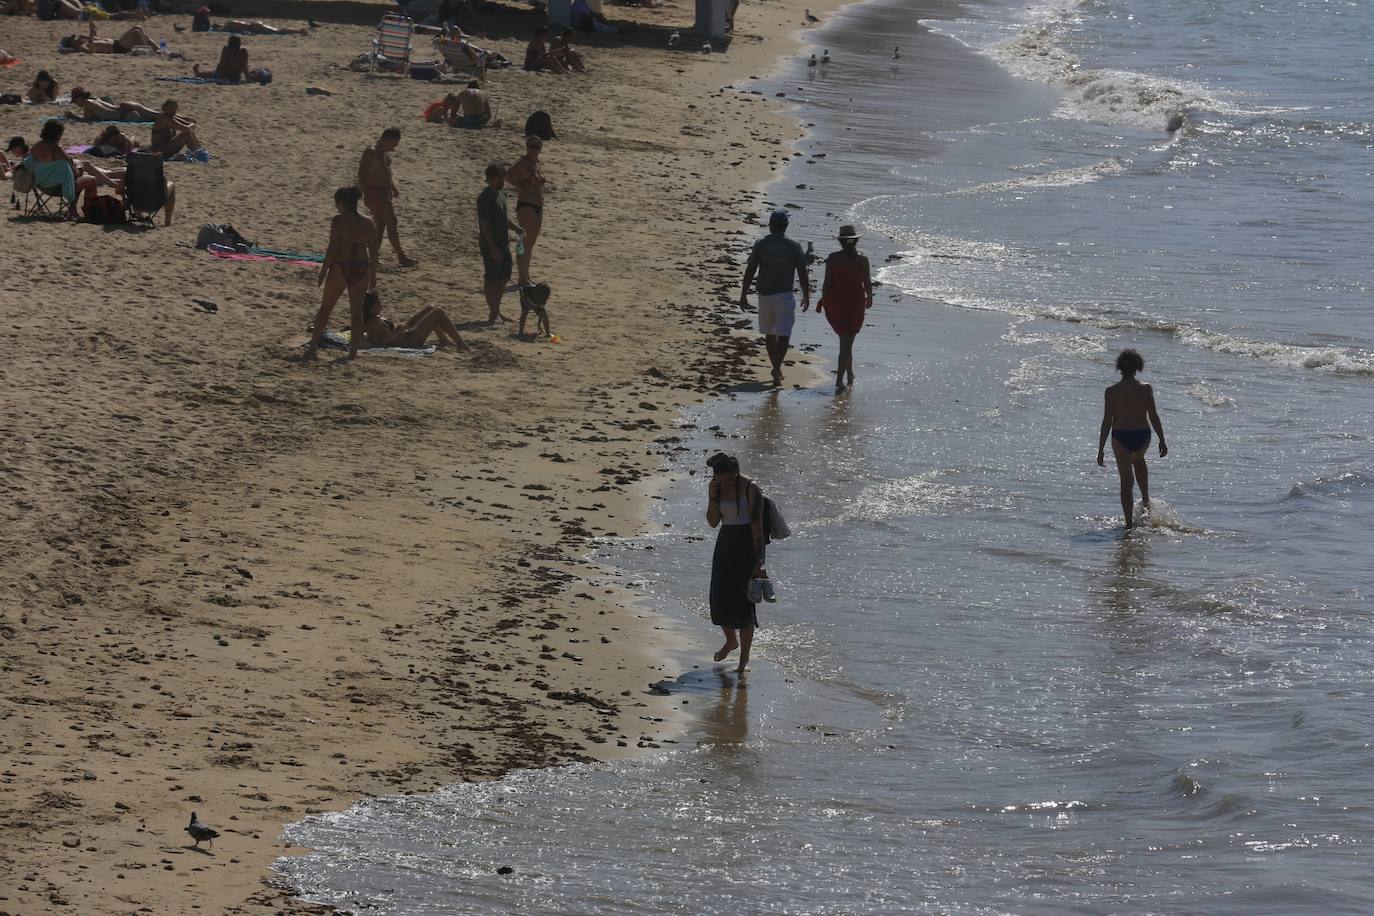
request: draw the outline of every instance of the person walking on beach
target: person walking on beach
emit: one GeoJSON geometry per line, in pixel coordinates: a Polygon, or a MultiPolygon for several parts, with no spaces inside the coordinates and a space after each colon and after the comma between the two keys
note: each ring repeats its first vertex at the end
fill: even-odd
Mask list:
{"type": "Polygon", "coordinates": [[[401,132],[399,128],[393,127],[385,130],[376,144],[365,149],[361,157],[358,170],[358,183],[362,190],[364,203],[376,222],[379,241],[383,233],[387,235],[396,254],[401,267],[411,267],[419,263],[404,253],[399,238],[397,218],[392,201],[400,195],[394,183],[390,154],[399,146],[401,132]]]}
{"type": "Polygon", "coordinates": [[[770,234],[755,242],[745,271],[739,303],[742,309],[747,309],[749,292],[757,274],[758,282],[758,322],[760,332],[765,335],[767,352],[771,363],[774,386],[780,386],[783,379],[782,364],[789,347],[795,317],[794,274],[800,282],[802,293],[802,312],[808,311],[810,303],[809,278],[805,254],[800,244],[786,237],[789,220],[787,211],[779,208],[771,214],[769,222],[770,234]]]}
{"type": "Polygon", "coordinates": [[[858,236],[853,225],[845,225],[840,228],[838,239],[842,248],[826,257],[824,278],[816,312],[823,315],[839,338],[840,346],[836,372],[836,393],[854,384],[853,357],[853,343],[862,326],[867,309],[872,308],[873,296],[869,260],[857,251],[858,236]]]}
{"type": "Polygon", "coordinates": [[[484,269],[484,293],[489,309],[489,324],[511,320],[500,314],[500,304],[512,272],[512,257],[509,238],[512,231],[519,235],[524,231],[508,217],[504,190],[507,174],[506,166],[496,163],[487,165],[485,173],[487,186],[477,197],[477,211],[479,234],[478,242],[484,269]]]}
{"type": "Polygon", "coordinates": [[[762,517],[763,496],[756,484],[741,475],[737,458],[717,452],[706,461],[713,474],[708,486],[709,500],[706,515],[708,524],[719,531],[713,554],[709,598],[712,624],[722,628],[726,641],[714,655],[715,662],[722,661],[737,648],[741,651],[737,672],[743,673],[747,668],[754,631],[757,626],[756,604],[750,600],[750,583],[763,566],[764,550],[762,517]]]}
{"type": "Polygon", "coordinates": [[[1122,380],[1106,389],[1103,419],[1101,423],[1097,459],[1098,466],[1105,466],[1104,453],[1109,434],[1120,479],[1120,496],[1127,528],[1133,527],[1133,486],[1138,481],[1144,511],[1148,512],[1150,504],[1148,470],[1145,459],[1151,436],[1151,425],[1159,438],[1158,454],[1162,459],[1168,452],[1151,385],[1138,382],[1136,376],[1144,367],[1144,359],[1135,349],[1125,349],[1117,356],[1116,367],[1122,376],[1122,380]]]}
{"type": "Polygon", "coordinates": [[[523,231],[524,253],[517,257],[519,284],[523,286],[531,284],[530,269],[533,249],[538,239],[542,225],[545,180],[539,160],[542,149],[543,141],[540,137],[532,135],[525,138],[526,153],[511,166],[507,174],[510,184],[517,189],[516,219],[523,231]]]}
{"type": "Polygon", "coordinates": [[[374,288],[380,237],[372,220],[357,211],[362,192],[357,187],[339,188],[335,193],[334,200],[338,214],[331,221],[329,243],[318,276],[318,285],[323,286],[323,298],[312,327],[312,337],[307,351],[308,355],[317,352],[331,313],[342,293],[347,290],[350,304],[350,359],[355,358],[364,333],[364,301],[368,290],[374,288]]]}

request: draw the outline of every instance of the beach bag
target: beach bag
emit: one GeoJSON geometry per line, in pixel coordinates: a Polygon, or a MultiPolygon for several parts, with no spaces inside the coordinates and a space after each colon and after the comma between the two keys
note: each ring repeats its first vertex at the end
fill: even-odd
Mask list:
{"type": "Polygon", "coordinates": [[[777,504],[774,500],[765,496],[763,500],[762,518],[764,531],[765,541],[782,540],[788,538],[791,533],[790,529],[777,504]]]}
{"type": "Polygon", "coordinates": [[[245,251],[253,246],[253,243],[246,239],[230,224],[204,224],[198,234],[195,247],[203,250],[212,244],[241,251],[245,251]]]}
{"type": "Polygon", "coordinates": [[[537,136],[544,140],[558,139],[552,127],[551,117],[548,112],[541,110],[533,113],[527,119],[524,132],[525,136],[537,136]]]}
{"type": "Polygon", "coordinates": [[[85,206],[85,217],[88,223],[100,225],[122,225],[128,222],[126,209],[123,201],[113,196],[103,195],[86,199],[85,206]]]}

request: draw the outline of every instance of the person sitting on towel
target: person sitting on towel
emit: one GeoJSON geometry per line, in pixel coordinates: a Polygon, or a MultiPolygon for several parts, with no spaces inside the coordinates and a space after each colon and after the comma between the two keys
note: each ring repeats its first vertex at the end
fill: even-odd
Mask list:
{"type": "Polygon", "coordinates": [[[168,98],[163,104],[162,109],[155,120],[152,129],[150,150],[167,159],[184,150],[194,153],[204,148],[193,131],[196,121],[177,115],[177,101],[168,98]]]}
{"type": "Polygon", "coordinates": [[[0,154],[0,179],[9,180],[13,178],[13,172],[22,162],[29,152],[30,148],[22,136],[15,136],[10,139],[3,154],[0,154]]]}
{"type": "Polygon", "coordinates": [[[524,71],[537,71],[546,70],[567,75],[572,72],[559,60],[550,54],[547,43],[550,32],[548,26],[539,26],[527,47],[524,63],[524,71]]]}
{"type": "Polygon", "coordinates": [[[39,70],[28,92],[27,97],[30,102],[35,104],[55,102],[59,92],[59,86],[56,80],[45,70],[39,70]]]}
{"type": "Polygon", "coordinates": [[[249,58],[247,49],[242,46],[242,39],[237,35],[231,35],[221,53],[218,63],[212,72],[198,64],[193,65],[194,76],[204,78],[209,78],[231,82],[241,82],[249,76],[249,58]]]}

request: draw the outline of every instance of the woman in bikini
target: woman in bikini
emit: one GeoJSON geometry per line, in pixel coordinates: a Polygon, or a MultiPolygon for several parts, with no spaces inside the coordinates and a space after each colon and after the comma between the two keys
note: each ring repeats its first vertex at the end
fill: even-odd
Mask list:
{"type": "Polygon", "coordinates": [[[1105,445],[1109,435],[1120,478],[1120,495],[1127,529],[1133,526],[1133,486],[1138,481],[1144,510],[1148,511],[1150,503],[1147,466],[1144,458],[1150,442],[1152,426],[1159,439],[1159,455],[1162,459],[1168,453],[1151,386],[1138,381],[1135,376],[1144,369],[1143,357],[1134,348],[1121,351],[1115,365],[1123,379],[1106,389],[1104,414],[1101,426],[1097,464],[1105,467],[1105,445]]]}
{"type": "Polygon", "coordinates": [[[30,102],[36,104],[54,102],[59,94],[59,86],[56,80],[45,70],[39,70],[28,92],[27,97],[30,102]]]}
{"type": "Polygon", "coordinates": [[[151,150],[166,159],[175,155],[184,149],[194,153],[204,148],[193,131],[195,121],[177,116],[178,105],[175,100],[168,99],[162,105],[161,112],[155,120],[151,132],[151,150]]]}
{"type": "Polygon", "coordinates": [[[97,36],[95,20],[91,19],[88,36],[71,35],[64,38],[58,43],[60,48],[89,53],[128,54],[136,48],[145,48],[153,52],[159,45],[140,27],[131,27],[117,39],[101,38],[97,36]]]}
{"type": "Polygon", "coordinates": [[[539,160],[543,142],[538,136],[527,136],[526,141],[526,153],[511,166],[506,175],[507,182],[517,189],[516,220],[523,230],[524,254],[516,257],[520,285],[530,285],[530,265],[533,249],[537,241],[542,224],[545,180],[539,160]]]}
{"type": "Polygon", "coordinates": [[[384,347],[422,348],[432,333],[436,337],[440,348],[451,346],[461,349],[467,349],[456,328],[443,309],[435,306],[427,306],[399,325],[381,315],[380,299],[376,290],[368,290],[364,300],[364,329],[368,343],[373,346],[384,347]]]}
{"type": "Polygon", "coordinates": [[[312,337],[306,353],[315,354],[331,313],[342,293],[347,290],[350,306],[350,359],[355,358],[363,337],[364,321],[364,301],[366,293],[375,286],[375,274],[380,238],[373,220],[357,212],[362,193],[356,186],[337,189],[333,198],[339,214],[332,219],[328,247],[318,277],[318,284],[323,286],[323,299],[312,326],[312,337]]]}

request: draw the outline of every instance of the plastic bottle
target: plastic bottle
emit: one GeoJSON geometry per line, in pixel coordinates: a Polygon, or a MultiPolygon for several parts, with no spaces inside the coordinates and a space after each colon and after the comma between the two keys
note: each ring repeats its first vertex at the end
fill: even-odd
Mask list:
{"type": "Polygon", "coordinates": [[[523,240],[523,235],[517,235],[515,247],[515,255],[522,258],[526,253],[526,249],[523,240]]]}
{"type": "Polygon", "coordinates": [[[159,48],[160,52],[164,54],[168,52],[168,46],[165,38],[159,42],[159,48]]]}
{"type": "Polygon", "coordinates": [[[812,242],[808,241],[807,244],[805,256],[807,265],[813,264],[817,259],[812,242]]]}

